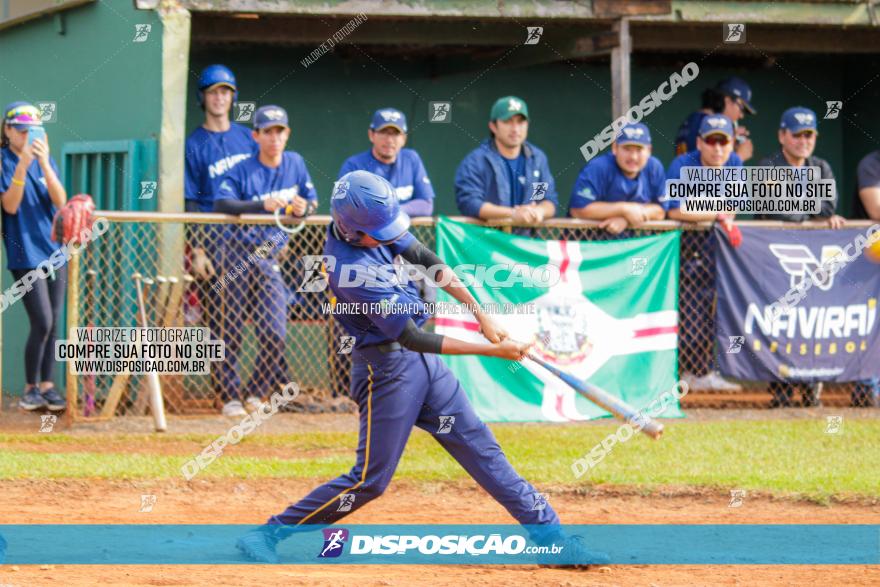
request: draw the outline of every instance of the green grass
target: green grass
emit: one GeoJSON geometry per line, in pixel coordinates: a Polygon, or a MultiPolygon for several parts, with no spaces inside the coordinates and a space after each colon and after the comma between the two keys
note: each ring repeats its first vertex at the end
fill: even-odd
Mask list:
{"type": "MultiPolygon", "coordinates": [[[[821,501],[834,497],[880,497],[880,420],[846,420],[842,435],[825,434],[825,420],[784,421],[669,422],[665,437],[657,443],[640,436],[614,448],[596,469],[576,480],[570,466],[617,427],[612,423],[597,426],[501,425],[492,427],[502,447],[521,474],[538,485],[585,487],[602,483],[646,492],[660,487],[731,488],[799,496],[821,501]]],[[[112,435],[89,437],[55,434],[0,435],[0,443],[6,444],[0,455],[0,479],[114,478],[119,479],[148,479],[181,478],[180,467],[216,437],[208,435],[112,435]],[[191,443],[192,450],[176,448],[173,454],[134,454],[123,452],[125,446],[148,444],[159,447],[173,443],[191,443]],[[74,444],[81,452],[48,453],[28,450],[32,443],[40,443],[42,450],[74,444]]],[[[289,458],[238,456],[234,446],[199,474],[203,478],[329,478],[347,470],[353,462],[354,433],[300,433],[283,435],[254,434],[241,443],[256,452],[261,447],[289,447],[289,458]],[[328,454],[305,459],[297,453],[326,449],[328,454]]],[[[395,478],[431,482],[463,480],[468,476],[427,433],[412,435],[395,478]]]]}

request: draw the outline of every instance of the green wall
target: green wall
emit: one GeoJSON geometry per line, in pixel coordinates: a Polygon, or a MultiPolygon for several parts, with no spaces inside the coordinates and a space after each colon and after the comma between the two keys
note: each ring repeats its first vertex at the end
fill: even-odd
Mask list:
{"type": "MultiPolygon", "coordinates": [[[[408,146],[419,150],[437,191],[436,213],[456,213],[453,188],[454,172],[463,156],[487,136],[487,113],[495,98],[511,93],[527,100],[531,116],[530,140],[547,152],[564,209],[567,205],[571,187],[584,162],[578,148],[611,121],[609,68],[606,62],[538,65],[519,69],[490,68],[445,75],[433,75],[434,58],[369,56],[351,51],[345,59],[331,52],[306,69],[300,62],[314,47],[285,48],[237,47],[234,51],[213,47],[193,47],[190,67],[195,74],[208,63],[221,62],[232,67],[239,79],[240,100],[279,104],[290,112],[293,130],[290,148],[301,153],[307,160],[319,193],[322,213],[328,211],[328,193],[344,158],[367,148],[366,127],[375,108],[395,105],[407,114],[411,128],[408,146]],[[428,101],[452,98],[452,124],[428,123],[428,101]]],[[[775,67],[753,62],[741,68],[732,67],[730,57],[723,61],[699,56],[634,56],[632,94],[634,103],[693,58],[701,67],[700,76],[645,120],[654,134],[655,153],[667,166],[673,157],[673,141],[680,121],[699,106],[701,90],[729,75],[740,75],[752,84],[758,116],[746,119],[757,149],[752,164],[778,148],[776,131],[781,113],[792,105],[810,106],[823,118],[826,100],[845,99],[870,79],[877,66],[869,60],[843,57],[779,56],[775,67]]],[[[844,105],[844,113],[855,118],[821,121],[817,154],[831,163],[845,198],[849,198],[854,186],[855,164],[867,151],[879,145],[869,135],[880,137],[880,121],[870,114],[880,88],[880,79],[856,95],[856,103],[844,105]]],[[[200,124],[201,113],[194,100],[190,100],[187,131],[200,124]]]]}
{"type": "MultiPolygon", "coordinates": [[[[0,32],[0,107],[15,100],[37,101],[53,101],[57,103],[57,123],[46,125],[52,153],[59,165],[63,143],[71,141],[156,138],[160,124],[161,108],[161,24],[155,12],[135,11],[131,0],[110,0],[87,5],[52,16],[43,17],[0,32]],[[145,42],[134,43],[135,24],[150,24],[152,28],[145,42]],[[59,20],[63,22],[64,34],[59,33],[59,20]]],[[[3,313],[3,375],[2,382],[4,394],[19,394],[24,385],[23,348],[29,327],[22,303],[17,303],[3,313]]],[[[3,290],[12,283],[12,275],[4,269],[1,274],[3,290]]],[[[59,365],[57,380],[60,385],[62,369],[59,365]]]]}

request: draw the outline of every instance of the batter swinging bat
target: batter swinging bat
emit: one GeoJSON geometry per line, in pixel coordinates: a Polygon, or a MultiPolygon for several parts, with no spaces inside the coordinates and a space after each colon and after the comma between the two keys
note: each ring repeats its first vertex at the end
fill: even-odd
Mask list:
{"type": "Polygon", "coordinates": [[[578,393],[593,403],[622,419],[635,425],[642,422],[646,423],[640,431],[656,440],[661,437],[663,430],[662,424],[639,412],[631,406],[600,388],[560,370],[537,357],[533,354],[529,354],[528,358],[555,375],[571,387],[578,393]]]}

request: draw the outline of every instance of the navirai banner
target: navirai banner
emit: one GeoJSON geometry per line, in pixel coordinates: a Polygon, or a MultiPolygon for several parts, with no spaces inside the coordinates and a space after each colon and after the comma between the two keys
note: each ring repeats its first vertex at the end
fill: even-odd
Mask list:
{"type": "Polygon", "coordinates": [[[880,294],[880,265],[870,260],[863,251],[868,240],[865,229],[815,230],[788,230],[742,226],[743,243],[735,250],[717,233],[719,246],[716,258],[717,278],[717,310],[716,333],[719,365],[723,374],[740,379],[764,381],[849,382],[880,375],[880,327],[877,320],[877,299],[880,294]],[[774,318],[774,304],[779,301],[782,309],[774,318]],[[837,271],[828,271],[832,260],[836,262],[837,271]]]}

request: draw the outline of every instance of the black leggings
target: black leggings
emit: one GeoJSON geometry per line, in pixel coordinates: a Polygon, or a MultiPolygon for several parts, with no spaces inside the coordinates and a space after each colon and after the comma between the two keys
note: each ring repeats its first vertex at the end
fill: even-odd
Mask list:
{"type": "MultiPolygon", "coordinates": [[[[56,331],[63,305],[67,286],[67,265],[54,272],[54,278],[38,279],[33,282],[33,288],[23,296],[22,300],[30,322],[30,331],[25,348],[25,367],[26,383],[31,386],[43,381],[52,381],[54,377],[56,331]]],[[[12,274],[16,282],[31,270],[11,270],[12,274]]]]}

